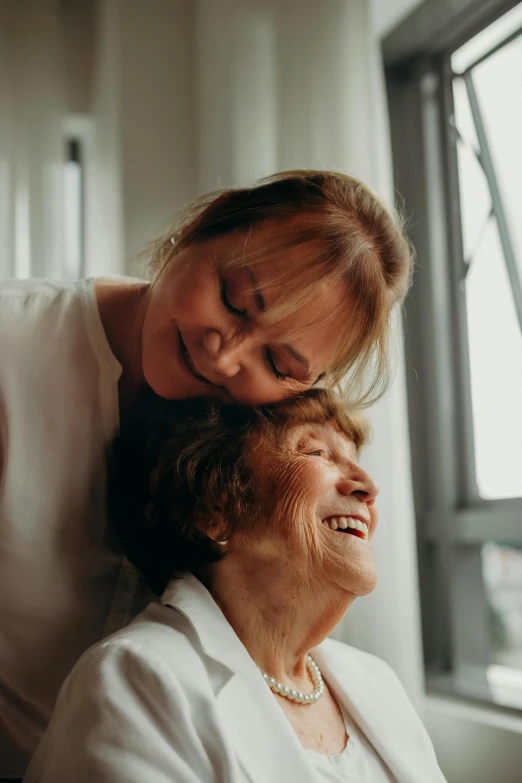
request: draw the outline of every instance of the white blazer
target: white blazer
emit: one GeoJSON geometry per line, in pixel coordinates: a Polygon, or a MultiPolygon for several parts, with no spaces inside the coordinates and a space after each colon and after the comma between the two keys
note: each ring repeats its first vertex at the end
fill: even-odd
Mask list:
{"type": "MultiPolygon", "coordinates": [[[[315,773],[298,738],[253,661],[205,587],[191,575],[172,582],[162,599],[165,605],[153,603],[127,627],[86,651],[62,687],[51,722],[23,780],[29,783],[239,783],[316,783],[315,773]]],[[[333,640],[327,640],[312,652],[332,691],[365,734],[399,783],[445,783],[427,733],[394,672],[380,659],[333,640]]]]}

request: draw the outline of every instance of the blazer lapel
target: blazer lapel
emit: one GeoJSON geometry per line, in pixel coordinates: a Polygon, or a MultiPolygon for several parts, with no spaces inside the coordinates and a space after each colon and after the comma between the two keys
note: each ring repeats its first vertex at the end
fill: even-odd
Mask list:
{"type": "Polygon", "coordinates": [[[348,649],[341,654],[326,642],[312,652],[329,686],[363,732],[400,783],[445,783],[444,778],[433,757],[428,756],[418,722],[418,718],[413,707],[390,679],[376,671],[370,672],[363,668],[355,657],[350,659],[348,649]]]}
{"type": "Polygon", "coordinates": [[[236,754],[241,770],[240,783],[293,783],[312,783],[316,781],[302,745],[248,652],[203,585],[190,575],[182,579],[173,581],[163,595],[162,602],[175,608],[187,617],[197,634],[206,654],[223,665],[228,672],[216,695],[222,730],[230,739],[231,748],[236,754]]]}
{"type": "Polygon", "coordinates": [[[223,731],[230,737],[241,770],[240,783],[290,783],[294,781],[301,783],[315,783],[316,779],[301,743],[258,670],[255,668],[251,674],[239,673],[229,681],[218,696],[218,709],[222,722],[223,731]]]}

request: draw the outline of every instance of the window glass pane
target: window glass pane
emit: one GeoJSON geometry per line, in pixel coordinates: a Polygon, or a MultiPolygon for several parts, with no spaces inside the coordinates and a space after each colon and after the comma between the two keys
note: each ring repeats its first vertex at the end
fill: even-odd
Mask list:
{"type": "Polygon", "coordinates": [[[488,613],[491,647],[491,664],[514,668],[522,670],[522,548],[502,546],[489,542],[482,549],[484,583],[488,601],[488,613]]]}
{"type": "Polygon", "coordinates": [[[83,211],[84,207],[83,200],[83,184],[82,179],[83,175],[79,141],[71,140],[68,144],[68,160],[64,163],[63,180],[63,220],[64,242],[64,253],[62,274],[65,279],[76,279],[82,276],[83,270],[83,211]]]}
{"type": "MultiPolygon", "coordinates": [[[[457,150],[464,257],[470,267],[465,285],[469,344],[476,479],[480,495],[487,499],[522,497],[522,458],[519,453],[522,440],[522,322],[516,310],[513,283],[507,271],[509,259],[514,255],[511,274],[519,273],[519,283],[522,288],[522,221],[519,217],[519,188],[522,181],[522,63],[522,36],[518,36],[472,69],[472,78],[486,142],[481,151],[464,79],[456,77],[453,84],[455,115],[454,121],[458,134],[457,150]],[[496,217],[491,217],[492,208],[505,218],[508,228],[500,240],[496,217]],[[480,156],[488,148],[493,172],[483,173],[480,156]],[[500,201],[492,198],[495,182],[500,192],[500,201]]],[[[473,58],[488,53],[480,34],[482,50],[475,47],[473,58]]],[[[512,16],[511,29],[504,28],[504,34],[514,32],[512,16]]],[[[473,50],[474,42],[469,42],[463,49],[473,50]]],[[[490,45],[499,44],[498,37],[490,45]]]]}
{"type": "Polygon", "coordinates": [[[453,82],[454,109],[455,115],[455,124],[466,146],[469,146],[472,152],[478,153],[480,149],[475,127],[469,103],[465,82],[461,79],[456,78],[453,82]]]}
{"type": "Polygon", "coordinates": [[[522,4],[519,4],[475,36],[452,55],[451,64],[455,73],[461,73],[471,65],[478,59],[486,54],[517,30],[522,26],[522,4]]]}
{"type": "Polygon", "coordinates": [[[76,279],[80,276],[81,255],[81,169],[78,163],[69,160],[65,165],[64,174],[64,186],[63,190],[64,198],[63,204],[64,208],[63,214],[64,220],[64,263],[63,276],[67,279],[76,279]]]}
{"type": "Polygon", "coordinates": [[[522,496],[522,337],[516,317],[510,288],[495,221],[490,220],[482,241],[474,256],[466,282],[466,294],[476,469],[477,482],[481,496],[489,499],[522,496]]]}
{"type": "Polygon", "coordinates": [[[455,79],[453,84],[455,119],[455,126],[459,135],[457,147],[460,193],[460,207],[463,239],[464,259],[469,263],[484,233],[491,210],[491,198],[486,178],[477,156],[480,149],[470,108],[465,83],[460,79],[455,79]]]}
{"type": "Polygon", "coordinates": [[[522,38],[521,35],[478,66],[473,71],[473,79],[488,140],[489,146],[513,245],[520,276],[522,280],[522,221],[520,217],[520,187],[522,180],[522,38]]]}

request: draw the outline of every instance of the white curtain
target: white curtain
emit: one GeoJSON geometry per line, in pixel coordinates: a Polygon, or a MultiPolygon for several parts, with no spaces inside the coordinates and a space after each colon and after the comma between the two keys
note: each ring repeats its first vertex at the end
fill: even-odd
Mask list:
{"type": "MultiPolygon", "coordinates": [[[[278,169],[301,167],[335,168],[359,177],[391,202],[393,192],[386,106],[378,41],[372,26],[370,4],[364,0],[242,0],[199,0],[197,6],[198,64],[196,93],[199,107],[199,190],[244,183],[278,169]]],[[[422,711],[423,687],[414,521],[411,488],[404,375],[402,363],[391,391],[369,412],[375,432],[373,442],[364,455],[364,462],[380,486],[380,527],[374,540],[380,582],[372,596],[356,601],[336,635],[343,640],[382,657],[393,666],[418,708],[422,711]]]]}
{"type": "Polygon", "coordinates": [[[0,277],[37,277],[58,278],[78,275],[80,270],[70,270],[65,248],[64,183],[67,137],[80,140],[84,182],[83,210],[85,271],[87,275],[113,274],[123,271],[123,172],[121,162],[122,140],[120,130],[121,58],[120,54],[121,24],[126,5],[119,0],[88,0],[65,3],[61,0],[0,0],[0,277]]]}
{"type": "Polygon", "coordinates": [[[60,276],[62,248],[61,195],[63,169],[63,140],[64,94],[60,23],[57,0],[1,0],[0,7],[0,277],[60,276]]]}

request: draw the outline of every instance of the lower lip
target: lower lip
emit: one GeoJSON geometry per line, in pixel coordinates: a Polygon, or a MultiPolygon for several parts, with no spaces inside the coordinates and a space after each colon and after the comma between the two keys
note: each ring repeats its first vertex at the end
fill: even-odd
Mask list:
{"type": "Polygon", "coordinates": [[[182,339],[181,334],[178,329],[178,347],[180,363],[185,371],[189,374],[191,378],[201,383],[209,384],[208,382],[202,377],[195,374],[188,362],[187,359],[188,352],[184,344],[182,339]]]}
{"type": "Polygon", "coordinates": [[[347,533],[337,530],[333,530],[325,525],[320,524],[327,529],[330,533],[338,535],[343,537],[347,539],[355,539],[362,542],[368,542],[368,538],[362,535],[360,535],[356,532],[352,533],[347,533]]]}

